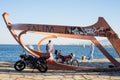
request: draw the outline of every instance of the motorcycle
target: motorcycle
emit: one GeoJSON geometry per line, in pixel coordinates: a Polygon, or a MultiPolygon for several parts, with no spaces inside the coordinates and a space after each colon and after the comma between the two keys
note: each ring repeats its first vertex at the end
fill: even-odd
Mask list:
{"type": "Polygon", "coordinates": [[[26,67],[26,66],[31,68],[32,69],[33,69],[32,73],[34,70],[34,69],[38,69],[38,71],[42,72],[46,72],[48,69],[47,63],[46,59],[48,59],[48,57],[44,57],[36,58],[30,55],[22,54],[20,56],[21,60],[17,61],[14,65],[15,70],[20,71],[24,70],[26,67]]]}
{"type": "Polygon", "coordinates": [[[55,60],[60,63],[64,64],[68,64],[76,66],[79,66],[79,64],[78,60],[76,60],[74,59],[75,55],[72,53],[68,54],[70,55],[64,55],[66,56],[61,55],[61,50],[55,50],[55,54],[54,52],[55,56],[55,60]]]}

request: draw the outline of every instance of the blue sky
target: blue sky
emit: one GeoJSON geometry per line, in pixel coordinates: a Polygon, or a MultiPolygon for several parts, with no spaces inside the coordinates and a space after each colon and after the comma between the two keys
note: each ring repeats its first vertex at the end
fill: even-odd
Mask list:
{"type": "MultiPolygon", "coordinates": [[[[8,30],[3,20],[2,15],[4,12],[8,12],[10,14],[9,18],[10,18],[11,23],[28,23],[47,24],[63,25],[78,26],[88,26],[94,24],[98,19],[98,17],[104,17],[109,24],[116,33],[120,35],[120,27],[119,29],[120,23],[120,0],[1,0],[0,3],[0,29],[0,35],[1,41],[0,39],[0,44],[16,44],[16,42],[11,35],[8,30]]],[[[63,40],[68,42],[69,45],[69,43],[74,44],[75,42],[79,44],[79,40],[72,40],[64,38],[63,40]]],[[[56,39],[58,40],[57,43],[59,42],[61,45],[61,38],[56,39]]],[[[35,38],[32,39],[35,40],[35,38]]]]}

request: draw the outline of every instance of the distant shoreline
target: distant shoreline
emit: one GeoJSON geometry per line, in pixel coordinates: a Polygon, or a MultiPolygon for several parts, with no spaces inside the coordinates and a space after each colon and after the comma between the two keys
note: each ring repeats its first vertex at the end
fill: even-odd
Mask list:
{"type": "MultiPolygon", "coordinates": [[[[59,45],[57,46],[62,45],[66,45],[75,46],[73,45],[79,46],[83,46],[83,44],[53,44],[55,45],[59,45]]],[[[20,45],[18,44],[0,44],[0,46],[3,45],[20,45]]],[[[105,47],[112,47],[112,45],[102,45],[105,47]]],[[[90,44],[85,44],[85,46],[90,46],[90,44]]],[[[38,45],[36,44],[31,44],[36,46],[38,45]]],[[[27,45],[31,45],[30,44],[29,44],[25,44],[27,45]]],[[[46,44],[41,44],[44,45],[46,44]]]]}

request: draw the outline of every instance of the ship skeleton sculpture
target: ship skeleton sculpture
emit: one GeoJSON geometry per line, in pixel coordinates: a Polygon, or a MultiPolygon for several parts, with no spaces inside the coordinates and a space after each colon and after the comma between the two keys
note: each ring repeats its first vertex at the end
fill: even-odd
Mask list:
{"type": "Polygon", "coordinates": [[[109,54],[104,48],[97,40],[95,37],[96,36],[103,37],[107,37],[118,54],[120,57],[120,44],[117,43],[120,43],[120,40],[116,33],[115,33],[109,25],[105,20],[103,17],[99,17],[98,22],[93,25],[85,27],[73,26],[67,26],[53,25],[37,24],[13,24],[10,22],[9,21],[8,17],[8,13],[5,12],[3,15],[4,20],[9,30],[17,42],[26,50],[31,54],[36,57],[40,57],[43,56],[48,55],[48,53],[44,54],[46,53],[40,52],[40,47],[41,43],[45,40],[51,38],[64,37],[68,38],[72,38],[81,39],[90,40],[94,43],[96,47],[98,47],[101,52],[105,55],[105,57],[109,59],[111,63],[115,65],[117,67],[110,69],[112,68],[110,68],[105,69],[101,68],[84,67],[78,66],[79,67],[67,65],[58,63],[54,61],[52,63],[48,63],[48,68],[54,70],[83,70],[98,71],[102,71],[109,70],[107,71],[116,70],[120,70],[120,63],[109,54]],[[39,34],[45,34],[50,35],[44,37],[39,41],[37,47],[38,45],[38,51],[34,51],[34,50],[27,47],[24,43],[22,39],[22,35],[28,34],[26,33],[28,32],[37,32],[39,34]],[[16,34],[16,32],[17,30],[22,31],[18,34],[16,34]]]}

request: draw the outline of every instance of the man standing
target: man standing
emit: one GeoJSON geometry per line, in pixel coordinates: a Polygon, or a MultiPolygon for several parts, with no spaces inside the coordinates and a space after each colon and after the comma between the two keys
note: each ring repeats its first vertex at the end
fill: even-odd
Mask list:
{"type": "Polygon", "coordinates": [[[52,53],[54,50],[53,43],[52,45],[51,40],[49,40],[46,46],[46,50],[48,53],[52,53]]]}
{"type": "Polygon", "coordinates": [[[91,48],[89,60],[93,60],[94,49],[94,45],[95,44],[91,43],[91,48]]]}
{"type": "Polygon", "coordinates": [[[49,40],[46,46],[46,50],[48,54],[49,53],[50,54],[50,58],[48,58],[52,60],[53,58],[52,54],[54,50],[54,47],[52,43],[51,44],[51,40],[49,40]]]}

